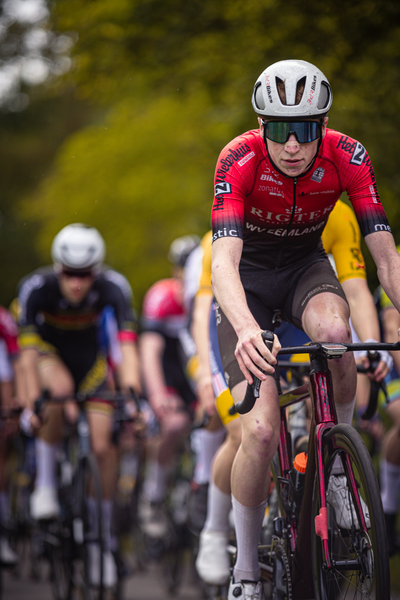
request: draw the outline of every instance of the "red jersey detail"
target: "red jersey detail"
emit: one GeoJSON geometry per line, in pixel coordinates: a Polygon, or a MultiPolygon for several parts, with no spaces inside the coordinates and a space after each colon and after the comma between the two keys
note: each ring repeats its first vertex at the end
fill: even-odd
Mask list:
{"type": "Polygon", "coordinates": [[[217,163],[215,175],[215,196],[212,212],[213,242],[220,237],[238,237],[244,240],[242,262],[266,268],[276,268],[278,259],[281,265],[297,262],[305,257],[318,246],[323,229],[338,198],[346,191],[351,201],[363,235],[382,230],[391,231],[377,191],[374,173],[368,154],[360,143],[328,128],[317,158],[309,173],[297,178],[290,178],[276,171],[271,163],[259,130],[251,130],[236,138],[222,150],[217,163]]]}
{"type": "Polygon", "coordinates": [[[137,336],[136,332],[132,331],[119,331],[118,334],[118,339],[122,342],[134,342],[137,340],[137,336]]]}
{"type": "Polygon", "coordinates": [[[157,281],[149,290],[145,296],[143,306],[143,318],[154,320],[164,319],[171,316],[181,316],[186,314],[183,302],[183,285],[181,281],[174,278],[157,281]]]}
{"type": "Polygon", "coordinates": [[[18,354],[19,350],[17,339],[18,337],[18,328],[10,312],[4,307],[0,306],[0,338],[3,338],[6,344],[9,355],[14,355],[18,354]]]}

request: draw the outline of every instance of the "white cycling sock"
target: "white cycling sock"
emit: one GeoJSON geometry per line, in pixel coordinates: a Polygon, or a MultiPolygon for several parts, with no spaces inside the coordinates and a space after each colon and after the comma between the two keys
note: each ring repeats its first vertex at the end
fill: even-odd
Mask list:
{"type": "Polygon", "coordinates": [[[381,459],[380,464],[380,480],[382,503],[384,512],[388,514],[396,514],[399,506],[400,478],[400,466],[390,463],[385,459],[381,459]]]}
{"type": "Polygon", "coordinates": [[[193,479],[198,485],[209,483],[211,476],[211,472],[213,457],[225,438],[226,430],[222,426],[219,430],[209,431],[203,428],[194,431],[192,435],[192,448],[196,455],[193,479]]]}
{"type": "Polygon", "coordinates": [[[57,487],[57,482],[56,468],[57,464],[57,451],[59,448],[59,443],[52,444],[40,438],[36,438],[35,441],[36,465],[36,471],[35,488],[44,487],[57,487]]]}
{"type": "MultiPolygon", "coordinates": [[[[353,417],[355,402],[355,397],[350,403],[344,404],[340,404],[336,403],[336,408],[338,423],[343,423],[351,425],[353,417]]],[[[338,456],[333,465],[331,473],[335,475],[343,473],[343,466],[342,462],[338,456]]]]}
{"type": "Polygon", "coordinates": [[[157,461],[151,458],[147,463],[145,480],[143,484],[143,497],[152,502],[162,502],[164,499],[166,491],[170,469],[170,465],[162,465],[157,461]]]}
{"type": "Polygon", "coordinates": [[[261,574],[258,559],[258,547],[265,511],[268,501],[266,500],[256,507],[248,507],[241,505],[232,495],[232,501],[236,531],[237,549],[237,557],[234,569],[234,581],[259,581],[261,574]]]}
{"type": "Polygon", "coordinates": [[[208,489],[207,510],[207,518],[203,530],[210,531],[228,532],[230,527],[229,522],[229,514],[232,506],[231,495],[223,492],[213,483],[211,482],[208,489]]]}

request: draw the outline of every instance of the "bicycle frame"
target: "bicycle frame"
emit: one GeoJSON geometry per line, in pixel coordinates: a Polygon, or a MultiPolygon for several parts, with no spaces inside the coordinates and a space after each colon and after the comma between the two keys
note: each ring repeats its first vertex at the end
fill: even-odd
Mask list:
{"type": "MultiPolygon", "coordinates": [[[[328,570],[332,566],[328,544],[328,530],[327,509],[325,503],[325,486],[322,441],[327,432],[337,424],[336,410],[333,398],[333,386],[327,358],[321,353],[310,355],[310,384],[306,384],[279,396],[279,404],[281,413],[280,430],[280,439],[278,449],[279,469],[277,474],[272,463],[273,478],[278,490],[286,483],[289,487],[289,475],[292,464],[292,453],[291,440],[287,425],[286,408],[310,397],[312,405],[312,415],[308,451],[308,457],[303,495],[299,517],[290,519],[289,531],[283,532],[288,539],[289,560],[292,564],[292,588],[293,598],[305,599],[314,597],[314,585],[310,563],[311,547],[311,537],[312,501],[315,477],[317,477],[318,489],[321,501],[320,515],[316,517],[314,527],[323,542],[324,560],[328,570]]],[[[352,496],[355,503],[357,512],[361,517],[362,527],[366,530],[364,519],[352,469],[348,468],[352,496]]],[[[273,569],[261,564],[262,573],[265,578],[271,580],[273,569]]],[[[278,494],[282,514],[284,514],[280,493],[278,494]]]]}

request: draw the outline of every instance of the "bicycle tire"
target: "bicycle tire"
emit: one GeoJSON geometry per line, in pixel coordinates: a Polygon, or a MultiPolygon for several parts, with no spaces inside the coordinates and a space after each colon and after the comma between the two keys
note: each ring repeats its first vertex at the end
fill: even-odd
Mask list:
{"type": "Polygon", "coordinates": [[[79,460],[72,487],[72,503],[74,551],[74,555],[72,575],[74,588],[78,588],[83,596],[84,600],[102,600],[104,588],[103,583],[103,558],[102,517],[102,499],[99,468],[95,456],[90,454],[79,460]],[[91,579],[91,566],[99,572],[99,582],[94,585],[91,579]],[[96,553],[98,562],[97,569],[91,561],[91,551],[97,545],[96,553]],[[88,511],[88,498],[94,499],[94,511],[88,511]]]}
{"type": "Polygon", "coordinates": [[[49,524],[46,543],[47,549],[46,554],[50,564],[50,579],[54,600],[70,600],[72,593],[72,573],[71,569],[72,549],[72,541],[68,525],[61,520],[49,524]]]}
{"type": "MultiPolygon", "coordinates": [[[[331,571],[326,570],[323,563],[322,541],[315,531],[314,519],[312,522],[312,565],[316,600],[357,599],[373,597],[377,600],[390,600],[390,573],[385,524],[379,488],[369,453],[362,439],[353,427],[345,424],[340,424],[335,426],[325,434],[323,441],[323,460],[326,491],[335,457],[340,456],[344,465],[349,458],[358,489],[367,526],[367,534],[360,527],[360,517],[356,515],[354,503],[349,499],[351,510],[349,514],[353,523],[349,529],[336,523],[341,518],[330,502],[329,492],[325,491],[328,521],[328,545],[333,563],[331,571]]],[[[313,503],[313,516],[319,515],[320,503],[317,477],[314,484],[313,503]]],[[[344,466],[347,479],[349,474],[344,466]]]]}

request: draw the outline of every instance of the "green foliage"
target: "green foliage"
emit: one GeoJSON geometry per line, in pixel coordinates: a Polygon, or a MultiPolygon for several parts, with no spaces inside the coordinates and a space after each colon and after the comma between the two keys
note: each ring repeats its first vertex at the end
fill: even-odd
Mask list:
{"type": "MultiPolygon", "coordinates": [[[[37,136],[29,152],[18,155],[18,147],[24,148],[24,135],[20,132],[15,139],[15,151],[2,167],[9,187],[7,192],[16,229],[10,227],[10,210],[5,216],[6,229],[22,235],[23,226],[29,230],[28,245],[35,234],[34,252],[26,253],[27,246],[21,245],[18,270],[25,260],[29,271],[32,261],[48,262],[51,238],[65,223],[80,220],[98,226],[108,243],[108,261],[128,275],[139,301],[148,284],[169,273],[165,255],[169,243],[175,236],[192,231],[201,234],[208,228],[214,166],[219,151],[233,136],[257,124],[249,102],[255,79],[268,64],[284,58],[301,58],[316,63],[327,75],[333,87],[334,101],[329,125],[359,140],[367,148],[375,168],[378,186],[396,238],[400,242],[400,213],[396,199],[400,192],[400,174],[396,164],[400,151],[400,69],[399,52],[400,4],[396,1],[357,0],[351,3],[283,0],[191,0],[53,0],[52,7],[52,30],[71,35],[76,41],[72,51],[73,67],[66,77],[53,81],[36,91],[38,120],[45,118],[49,97],[61,108],[52,113],[55,129],[44,127],[52,142],[31,125],[37,136]],[[68,126],[63,99],[75,95],[74,111],[83,103],[92,107],[78,126],[68,126]],[[30,182],[6,175],[29,161],[39,166],[30,182]]],[[[372,287],[376,284],[374,267],[369,263],[369,276],[372,287]]],[[[7,256],[8,272],[12,269],[12,257],[7,256]]]]}
{"type": "Polygon", "coordinates": [[[48,261],[51,241],[60,228],[71,222],[86,222],[98,227],[106,239],[108,262],[128,276],[139,301],[149,286],[158,278],[170,274],[166,256],[170,242],[176,237],[193,232],[202,236],[209,227],[213,188],[212,173],[219,150],[231,133],[202,95],[199,93],[185,100],[179,95],[161,98],[146,107],[139,102],[124,101],[115,106],[104,122],[89,127],[71,137],[59,153],[52,175],[46,178],[33,197],[24,202],[23,213],[27,218],[36,222],[40,232],[37,250],[44,262],[48,261]]]}

